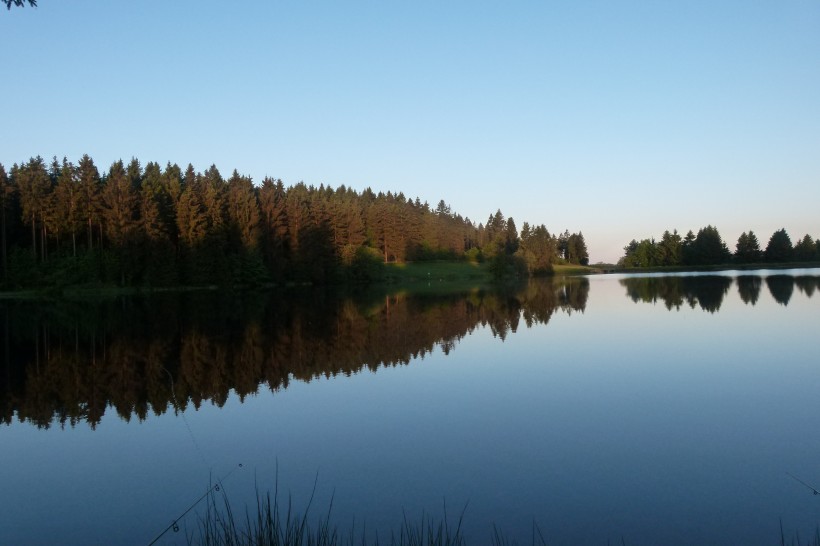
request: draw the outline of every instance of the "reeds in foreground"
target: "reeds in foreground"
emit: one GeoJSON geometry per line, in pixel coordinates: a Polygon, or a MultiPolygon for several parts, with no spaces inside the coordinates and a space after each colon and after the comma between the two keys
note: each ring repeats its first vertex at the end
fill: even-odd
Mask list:
{"type": "MultiPolygon", "coordinates": [[[[311,525],[309,515],[315,493],[315,486],[303,513],[295,512],[290,496],[286,506],[279,505],[278,485],[272,497],[270,493],[261,495],[257,489],[257,509],[255,515],[246,507],[244,518],[238,520],[227,496],[223,491],[220,498],[212,491],[208,498],[207,511],[198,519],[198,529],[187,537],[189,545],[214,546],[356,546],[378,546],[382,542],[377,534],[368,538],[367,528],[363,528],[359,535],[354,524],[348,533],[341,534],[336,526],[331,525],[330,520],[333,503],[332,499],[326,514],[311,525]]],[[[449,524],[444,506],[445,516],[440,522],[423,513],[418,522],[412,522],[405,516],[398,533],[393,532],[385,543],[389,546],[467,546],[461,528],[464,514],[463,510],[454,529],[449,524]]]]}
{"type": "MultiPolygon", "coordinates": [[[[207,508],[197,521],[197,527],[192,534],[187,535],[188,545],[215,546],[379,546],[383,543],[387,546],[467,546],[462,530],[462,524],[466,507],[462,511],[454,528],[449,525],[445,505],[444,516],[440,521],[426,514],[417,521],[411,521],[405,514],[398,532],[394,531],[382,539],[377,533],[369,536],[365,527],[359,533],[354,524],[348,532],[340,533],[337,526],[331,524],[332,499],[326,514],[311,523],[310,512],[315,493],[315,486],[303,513],[299,513],[294,510],[290,496],[285,507],[279,504],[278,486],[274,492],[263,495],[257,490],[256,514],[246,506],[244,517],[238,519],[224,490],[219,495],[212,490],[208,497],[207,508]]],[[[796,532],[789,540],[780,522],[780,546],[820,546],[820,526],[813,536],[804,542],[796,532]]],[[[494,546],[512,546],[520,543],[507,537],[494,525],[489,541],[494,546]]],[[[546,546],[548,542],[534,522],[531,539],[532,546],[546,546]]],[[[621,537],[617,545],[625,546],[629,543],[621,537]]]]}

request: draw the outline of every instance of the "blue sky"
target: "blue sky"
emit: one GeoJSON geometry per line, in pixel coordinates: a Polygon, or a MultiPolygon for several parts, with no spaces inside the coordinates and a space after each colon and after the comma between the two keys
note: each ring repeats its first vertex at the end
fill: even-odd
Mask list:
{"type": "Polygon", "coordinates": [[[0,74],[4,101],[0,113],[0,162],[7,166],[35,155],[77,158],[88,152],[102,169],[118,159],[180,163],[203,170],[213,163],[227,176],[234,168],[260,182],[266,174],[293,183],[399,191],[434,204],[443,198],[454,210],[478,223],[499,209],[518,223],[545,224],[550,231],[583,231],[593,261],[616,261],[631,238],[660,237],[664,229],[693,230],[715,224],[732,250],[740,232],[752,229],[764,245],[773,231],[784,226],[795,241],[806,233],[820,238],[820,7],[819,1],[623,2],[312,2],[168,0],[38,0],[39,8],[0,9],[0,74]]]}

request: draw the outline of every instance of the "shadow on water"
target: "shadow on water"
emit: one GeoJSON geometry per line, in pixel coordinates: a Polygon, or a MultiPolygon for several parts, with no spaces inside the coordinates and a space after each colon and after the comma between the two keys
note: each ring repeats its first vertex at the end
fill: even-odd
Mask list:
{"type": "Polygon", "coordinates": [[[501,290],[476,290],[453,294],[364,293],[353,297],[317,290],[285,295],[280,293],[248,294],[243,296],[190,293],[122,298],[100,302],[62,302],[45,305],[32,302],[0,302],[3,336],[0,401],[3,423],[17,420],[45,428],[57,423],[64,426],[85,422],[94,428],[110,407],[125,421],[199,405],[207,401],[222,407],[232,390],[242,399],[264,387],[274,392],[287,387],[290,381],[354,374],[364,369],[375,371],[382,367],[405,365],[437,348],[449,354],[463,337],[483,326],[501,340],[518,328],[522,317],[527,327],[547,323],[555,312],[583,312],[590,288],[587,279],[540,280],[501,290]]]}

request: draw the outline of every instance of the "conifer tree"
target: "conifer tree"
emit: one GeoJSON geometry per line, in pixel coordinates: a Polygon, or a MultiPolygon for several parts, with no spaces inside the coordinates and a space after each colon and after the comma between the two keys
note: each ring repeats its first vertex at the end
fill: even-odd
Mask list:
{"type": "Polygon", "coordinates": [[[78,198],[78,205],[85,223],[87,232],[87,251],[93,250],[93,223],[97,221],[99,214],[100,175],[92,159],[86,153],[80,160],[77,166],[78,186],[79,195],[78,198]]]}
{"type": "Polygon", "coordinates": [[[806,262],[814,260],[817,250],[815,242],[810,235],[806,234],[794,247],[794,259],[798,261],[806,262]]]}
{"type": "MultiPolygon", "coordinates": [[[[51,188],[49,176],[42,158],[37,156],[21,167],[16,179],[23,215],[25,222],[31,225],[32,245],[32,253],[35,259],[38,255],[37,234],[38,219],[41,227],[43,223],[43,218],[47,209],[47,198],[51,188]]],[[[45,252],[41,236],[40,255],[44,260],[45,252]]]]}
{"type": "Polygon", "coordinates": [[[793,247],[789,236],[784,228],[774,232],[770,238],[765,251],[765,261],[778,263],[788,262],[793,259],[793,247]]]}
{"type": "Polygon", "coordinates": [[[758,240],[754,232],[750,230],[748,233],[744,232],[739,236],[736,246],[735,255],[735,260],[740,263],[755,263],[760,261],[762,257],[762,253],[760,249],[758,240]]]}
{"type": "Polygon", "coordinates": [[[83,220],[80,208],[80,195],[77,170],[71,163],[64,159],[55,187],[55,206],[61,227],[71,235],[71,248],[72,256],[76,257],[77,253],[76,236],[83,224],[83,220]]]}

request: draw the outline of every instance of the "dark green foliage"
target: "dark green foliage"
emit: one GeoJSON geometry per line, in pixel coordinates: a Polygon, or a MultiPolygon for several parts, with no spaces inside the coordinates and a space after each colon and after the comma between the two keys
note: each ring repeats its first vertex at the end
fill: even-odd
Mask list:
{"type": "Polygon", "coordinates": [[[763,255],[760,249],[759,243],[757,237],[751,229],[748,233],[744,232],[740,235],[736,245],[735,255],[735,261],[739,263],[756,263],[761,261],[763,255]]]}
{"type": "Polygon", "coordinates": [[[661,241],[657,243],[656,254],[656,258],[660,266],[677,266],[682,263],[683,249],[681,237],[675,229],[671,234],[668,230],[663,233],[661,241]]]}
{"type": "Polygon", "coordinates": [[[556,242],[557,256],[565,263],[580,265],[588,265],[589,259],[587,248],[583,235],[579,232],[578,234],[571,234],[567,229],[565,232],[557,237],[556,242]]]}
{"type": "MultiPolygon", "coordinates": [[[[682,240],[676,229],[671,234],[667,229],[658,243],[653,239],[645,239],[639,242],[634,240],[624,248],[625,254],[619,261],[620,265],[627,268],[642,267],[707,266],[729,264],[733,257],[715,227],[709,225],[699,230],[697,236],[690,230],[682,240]]],[[[755,235],[751,231],[740,236],[734,258],[736,262],[747,263],[756,261],[760,255],[755,235]]]]}
{"type": "Polygon", "coordinates": [[[528,272],[533,275],[547,275],[553,273],[553,264],[557,254],[557,246],[556,239],[552,237],[546,228],[543,224],[532,229],[526,221],[522,228],[519,248],[517,253],[526,265],[528,272]]]}
{"type": "Polygon", "coordinates": [[[625,254],[620,261],[620,265],[629,268],[639,268],[654,267],[659,265],[658,252],[654,239],[645,239],[639,242],[633,239],[624,249],[625,254]]]}
{"type": "Polygon", "coordinates": [[[709,225],[700,229],[695,239],[684,256],[684,264],[689,265],[703,265],[722,264],[729,263],[731,255],[728,249],[722,239],[716,227],[709,225]]]}
{"type": "Polygon", "coordinates": [[[577,234],[571,234],[567,241],[567,252],[566,258],[569,264],[589,265],[589,257],[585,241],[583,236],[580,232],[577,234]]]}
{"type": "Polygon", "coordinates": [[[366,284],[383,280],[385,274],[384,265],[377,251],[368,247],[360,246],[355,248],[355,252],[346,269],[346,273],[348,280],[357,283],[366,284]]]}
{"type": "Polygon", "coordinates": [[[784,228],[774,232],[769,240],[764,255],[767,262],[788,262],[794,260],[794,253],[792,243],[789,236],[784,228]]]}
{"type": "Polygon", "coordinates": [[[640,241],[633,240],[624,248],[625,254],[619,261],[620,266],[631,268],[637,267],[688,266],[711,266],[728,264],[731,258],[736,264],[754,264],[764,260],[773,263],[781,263],[795,261],[806,263],[820,259],[820,241],[815,241],[808,233],[793,248],[789,237],[784,228],[776,231],[770,239],[765,252],[761,252],[758,240],[753,231],[744,232],[739,236],[734,254],[731,254],[723,242],[717,229],[710,225],[699,230],[697,236],[690,230],[682,240],[675,230],[674,233],[664,232],[662,240],[658,242],[647,239],[640,241]]]}
{"type": "Polygon", "coordinates": [[[402,263],[410,261],[495,259],[493,269],[499,277],[550,273],[555,262],[586,264],[589,259],[583,234],[565,234],[562,253],[544,226],[532,229],[526,224],[526,241],[521,240],[514,220],[497,211],[483,227],[455,213],[442,199],[434,210],[418,199],[409,199],[401,193],[357,192],[347,188],[315,187],[300,183],[286,189],[281,180],[265,179],[259,187],[235,170],[226,181],[214,164],[200,174],[190,163],[184,171],[171,162],[163,169],[153,161],[142,167],[138,159],[114,162],[102,177],[90,156],[84,155],[76,165],[55,157],[48,166],[39,156],[11,169],[9,175],[0,164],[2,194],[3,288],[26,285],[36,287],[107,283],[124,286],[220,285],[255,286],[270,283],[303,283],[370,282],[383,278],[383,268],[375,266],[374,255],[383,263],[402,263]],[[16,250],[12,267],[9,249],[26,250],[31,256],[23,260],[16,250]]]}
{"type": "Polygon", "coordinates": [[[816,260],[818,249],[816,244],[810,235],[807,234],[794,246],[793,253],[794,260],[804,262],[816,260]]]}

